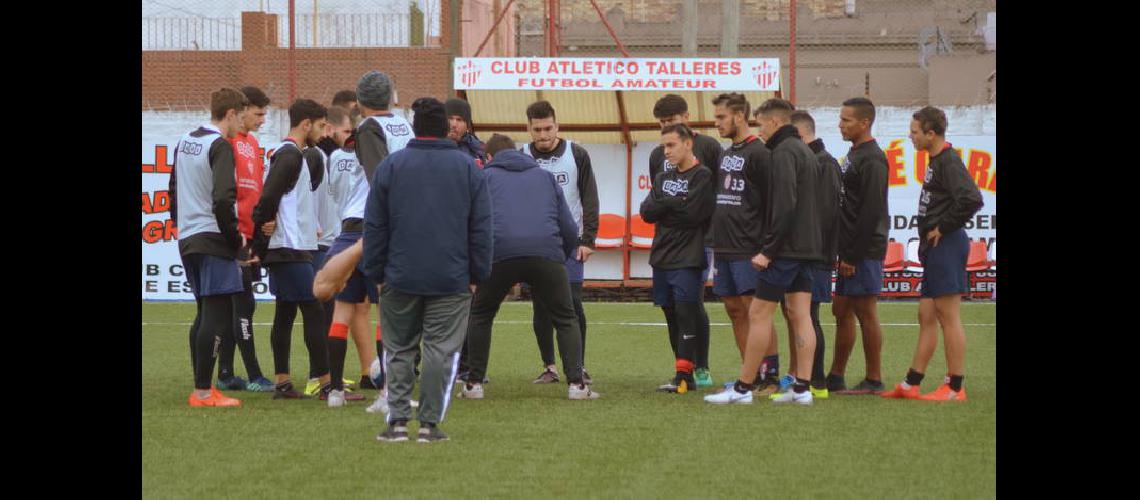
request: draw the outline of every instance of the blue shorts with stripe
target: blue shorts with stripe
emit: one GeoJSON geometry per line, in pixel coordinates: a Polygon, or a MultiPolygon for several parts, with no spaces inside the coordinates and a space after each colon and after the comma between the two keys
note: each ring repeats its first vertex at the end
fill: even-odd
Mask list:
{"type": "Polygon", "coordinates": [[[832,280],[834,269],[834,265],[823,264],[819,264],[813,273],[812,286],[812,303],[830,303],[832,300],[832,280]]]}

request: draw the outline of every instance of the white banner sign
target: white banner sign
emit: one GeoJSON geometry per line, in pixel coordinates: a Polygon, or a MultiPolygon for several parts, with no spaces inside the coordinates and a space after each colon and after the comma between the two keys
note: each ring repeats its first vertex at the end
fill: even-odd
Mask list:
{"type": "Polygon", "coordinates": [[[593,90],[604,91],[627,90],[680,91],[776,91],[780,85],[780,64],[778,58],[727,59],[719,58],[456,58],[453,69],[456,90],[593,90]]]}

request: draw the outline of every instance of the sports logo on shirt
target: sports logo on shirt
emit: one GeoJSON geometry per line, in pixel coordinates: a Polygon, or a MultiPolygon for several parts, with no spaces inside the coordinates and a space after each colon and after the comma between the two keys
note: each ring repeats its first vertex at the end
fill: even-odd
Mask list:
{"type": "Polygon", "coordinates": [[[676,165],[672,164],[668,159],[665,159],[663,165],[663,171],[668,171],[672,170],[676,168],[676,165]]]}
{"type": "Polygon", "coordinates": [[[721,169],[727,172],[742,171],[745,161],[743,157],[735,156],[725,156],[722,161],[721,165],[721,169]]]}
{"type": "Polygon", "coordinates": [[[846,174],[851,165],[849,158],[845,157],[844,157],[842,162],[841,165],[841,173],[846,174]]]}
{"type": "Polygon", "coordinates": [[[560,157],[554,157],[550,158],[535,158],[535,162],[541,167],[545,169],[549,169],[560,160],[560,157]]]}
{"type": "Polygon", "coordinates": [[[385,124],[385,130],[390,134],[394,136],[405,136],[410,134],[407,124],[385,124]]]}
{"type": "Polygon", "coordinates": [[[350,159],[342,159],[337,161],[334,167],[336,171],[343,172],[348,172],[352,170],[356,162],[350,159]]]}
{"type": "Polygon", "coordinates": [[[202,150],[202,145],[198,143],[182,142],[179,152],[183,154],[200,155],[202,150]]]}
{"type": "Polygon", "coordinates": [[[569,175],[565,172],[558,172],[554,173],[556,180],[560,186],[564,186],[568,185],[569,181],[569,175]]]}
{"type": "Polygon", "coordinates": [[[671,196],[676,196],[679,194],[687,194],[689,181],[687,180],[666,180],[663,184],[662,191],[671,196]]]}

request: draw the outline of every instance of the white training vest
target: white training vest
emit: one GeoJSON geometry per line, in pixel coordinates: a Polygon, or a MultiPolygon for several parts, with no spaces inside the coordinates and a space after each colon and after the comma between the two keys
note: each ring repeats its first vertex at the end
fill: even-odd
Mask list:
{"type": "MultiPolygon", "coordinates": [[[[278,226],[270,239],[268,249],[286,248],[297,250],[317,250],[317,223],[315,201],[308,166],[302,154],[302,163],[299,177],[293,189],[286,193],[281,199],[276,220],[278,226]]],[[[286,141],[275,150],[274,155],[286,148],[298,148],[294,143],[286,141]]]]}
{"type": "Polygon", "coordinates": [[[181,240],[200,233],[220,233],[216,218],[213,212],[213,170],[209,163],[209,151],[214,142],[222,138],[220,131],[211,124],[206,124],[182,137],[177,146],[175,173],[176,177],[177,215],[176,223],[181,240]]]}
{"type": "Polygon", "coordinates": [[[321,235],[318,239],[318,246],[331,246],[340,232],[340,223],[339,212],[332,196],[330,177],[330,159],[320,148],[312,148],[320,154],[324,171],[321,182],[314,193],[317,219],[321,235]]]}
{"type": "Polygon", "coordinates": [[[375,115],[367,118],[374,120],[380,127],[383,130],[386,141],[389,155],[404,148],[410,140],[414,138],[413,130],[411,125],[407,120],[398,115],[382,116],[375,115]]]}
{"type": "Polygon", "coordinates": [[[329,161],[330,187],[340,221],[351,218],[363,218],[366,199],[369,192],[369,185],[365,177],[365,173],[354,152],[339,149],[331,154],[329,161]]]}
{"type": "MultiPolygon", "coordinates": [[[[536,159],[537,164],[542,168],[552,173],[555,177],[562,190],[567,203],[578,227],[578,237],[583,234],[583,209],[578,184],[578,168],[573,155],[571,140],[561,139],[566,144],[562,156],[545,159],[536,159]]],[[[535,157],[530,150],[530,144],[524,144],[523,153],[535,157]]]]}

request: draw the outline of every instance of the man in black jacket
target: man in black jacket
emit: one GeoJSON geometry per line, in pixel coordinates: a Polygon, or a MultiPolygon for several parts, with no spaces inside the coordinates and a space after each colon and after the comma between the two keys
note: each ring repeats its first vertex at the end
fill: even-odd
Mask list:
{"type": "Polygon", "coordinates": [[[789,121],[794,108],[789,102],[776,98],[764,102],[756,111],[756,118],[767,147],[772,151],[772,166],[768,174],[763,206],[765,222],[760,251],[751,260],[753,266],[760,271],[754,299],[750,305],[750,331],[743,364],[736,383],[722,392],[705,398],[706,402],[716,404],[751,403],[754,376],[773,337],[772,318],[781,298],[786,302],[789,322],[793,325],[797,365],[794,389],[773,399],[776,404],[793,402],[803,405],[811,405],[814,397],[808,390],[809,380],[801,377],[810,375],[815,341],[810,315],[811,289],[813,272],[825,258],[818,206],[818,162],[808,146],[801,141],[797,130],[789,121]]]}
{"type": "Polygon", "coordinates": [[[653,269],[653,300],[668,314],[673,314],[667,323],[677,325],[677,345],[675,351],[675,376],[671,382],[659,387],[659,391],[683,394],[697,386],[693,374],[702,341],[700,337],[701,323],[700,307],[703,301],[704,284],[701,280],[701,269],[708,266],[707,257],[704,251],[704,241],[709,219],[715,208],[710,170],[701,165],[693,154],[694,133],[686,124],[673,124],[662,129],[661,142],[666,159],[677,167],[656,174],[652,189],[640,206],[640,213],[646,222],[657,223],[649,262],[653,269]]]}
{"type": "Polygon", "coordinates": [[[853,143],[843,165],[843,182],[838,253],[839,267],[833,311],[837,322],[835,352],[827,384],[829,392],[844,394],[869,394],[882,392],[881,371],[882,334],[877,311],[877,297],[881,291],[883,262],[886,252],[889,226],[888,199],[888,168],[886,156],[871,134],[875,116],[874,104],[866,98],[853,98],[844,102],[840,114],[840,130],[844,139],[853,143]],[[849,391],[846,387],[844,377],[847,361],[854,346],[856,317],[861,327],[866,366],[866,378],[849,391]]]}
{"type": "Polygon", "coordinates": [[[963,386],[966,339],[960,316],[960,295],[969,291],[966,267],[970,242],[963,225],[984,205],[979,189],[967,171],[958,153],[945,140],[947,120],[942,110],[928,106],[915,113],[910,126],[910,137],[915,148],[930,155],[918,208],[920,245],[919,253],[924,269],[919,312],[920,330],[918,344],[911,366],[903,382],[881,396],[888,398],[920,399],[934,401],[966,401],[966,393],[963,386]],[[940,324],[943,332],[948,371],[943,383],[933,392],[919,396],[919,386],[937,345],[937,333],[940,324]]]}

